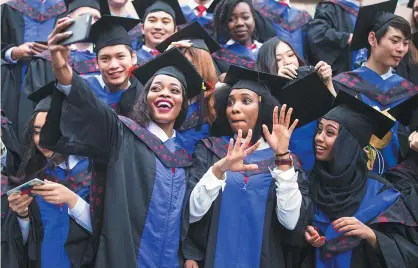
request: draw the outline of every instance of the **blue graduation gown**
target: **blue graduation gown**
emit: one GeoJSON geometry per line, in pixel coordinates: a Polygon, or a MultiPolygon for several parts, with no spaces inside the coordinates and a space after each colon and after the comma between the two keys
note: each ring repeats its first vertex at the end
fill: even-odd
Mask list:
{"type": "MultiPolygon", "coordinates": [[[[36,196],[35,198],[38,204],[42,221],[44,234],[41,249],[41,268],[54,268],[58,267],[63,268],[72,268],[71,263],[64,248],[67,239],[69,228],[70,217],[68,214],[68,208],[67,204],[60,206],[48,203],[40,196],[36,196]]],[[[76,166],[66,174],[68,172],[57,166],[54,170],[46,170],[47,177],[45,179],[52,180],[66,184],[81,197],[87,201],[90,188],[91,172],[89,168],[89,161],[87,157],[76,164],[76,166]]]]}
{"type": "MultiPolygon", "coordinates": [[[[260,267],[265,268],[284,267],[285,260],[282,242],[289,246],[296,246],[304,242],[299,232],[305,226],[304,222],[309,221],[309,216],[310,200],[306,198],[307,190],[307,181],[296,160],[295,168],[299,173],[298,183],[303,199],[299,221],[294,232],[285,229],[279,222],[275,211],[276,203],[276,186],[269,169],[274,167],[273,151],[268,148],[253,153],[243,161],[247,164],[252,163],[258,165],[259,170],[251,172],[226,172],[227,182],[224,191],[220,191],[218,198],[213,202],[211,207],[204,217],[197,222],[192,224],[187,232],[187,237],[183,245],[183,253],[187,259],[197,260],[203,262],[205,267],[221,267],[260,267]]],[[[188,193],[188,198],[197,183],[212,165],[221,158],[225,157],[230,137],[210,137],[197,144],[193,160],[194,164],[190,171],[188,193]]],[[[185,219],[189,217],[189,200],[186,199],[185,219]]]]}
{"type": "Polygon", "coordinates": [[[213,13],[209,13],[207,11],[206,14],[200,17],[198,17],[192,9],[187,5],[182,5],[181,8],[184,15],[187,21],[187,23],[191,23],[195,21],[197,21],[207,30],[209,34],[213,35],[213,13]]]}
{"type": "Polygon", "coordinates": [[[305,59],[306,28],[308,23],[312,19],[308,12],[291,7],[282,5],[274,0],[268,0],[264,1],[254,0],[253,3],[255,8],[272,21],[273,21],[277,36],[281,39],[291,44],[301,59],[305,59]]]}
{"type": "MultiPolygon", "coordinates": [[[[77,254],[70,256],[74,262],[87,264],[97,267],[175,267],[179,266],[178,252],[180,239],[180,222],[186,186],[186,179],[184,168],[192,164],[185,150],[177,147],[172,139],[163,143],[149,131],[126,117],[119,116],[93,94],[85,80],[76,75],[73,77],[71,93],[63,99],[61,93],[54,92],[50,110],[46,124],[42,130],[40,143],[43,148],[53,148],[60,153],[84,155],[94,159],[98,178],[92,182],[91,205],[93,221],[93,234],[75,241],[74,246],[78,243],[86,246],[84,251],[72,252],[77,254]],[[60,118],[52,116],[58,114],[60,118]]],[[[70,232],[71,239],[80,232],[73,228],[70,232]]]]}
{"type": "Polygon", "coordinates": [[[317,206],[313,225],[318,228],[320,233],[326,237],[326,243],[323,247],[316,249],[315,266],[319,268],[325,268],[338,267],[342,268],[361,267],[378,267],[378,264],[384,263],[389,266],[396,264],[403,267],[407,267],[417,261],[417,243],[413,242],[414,236],[416,240],[416,230],[412,231],[418,225],[404,205],[400,193],[393,188],[387,188],[383,182],[379,180],[368,178],[366,187],[367,189],[360,206],[358,210],[353,216],[373,229],[377,237],[377,242],[380,252],[369,251],[370,249],[366,242],[356,237],[348,236],[336,232],[328,217],[317,206]],[[410,238],[405,234],[409,233],[400,228],[410,228],[413,234],[410,238]],[[408,251],[415,252],[409,255],[408,251]],[[394,228],[389,227],[394,223],[394,228]],[[401,254],[406,257],[401,257],[401,254]]]}
{"type": "MultiPolygon", "coordinates": [[[[5,53],[9,48],[20,45],[26,42],[41,41],[47,41],[47,37],[54,27],[56,17],[64,13],[66,9],[64,1],[60,0],[43,1],[33,0],[11,0],[1,5],[1,30],[2,34],[1,47],[1,58],[5,60],[5,53]]],[[[19,140],[23,140],[23,135],[26,124],[32,114],[32,105],[31,101],[27,99],[25,94],[21,94],[22,88],[22,84],[27,67],[27,61],[19,61],[15,64],[10,64],[2,60],[2,69],[8,70],[12,75],[9,77],[2,79],[2,96],[3,103],[2,107],[6,112],[13,124],[13,128],[18,135],[19,140]]]]}
{"type": "Polygon", "coordinates": [[[221,73],[226,73],[231,63],[232,64],[252,69],[254,69],[257,58],[258,50],[255,54],[248,48],[236,42],[231,45],[225,45],[219,50],[212,55],[214,60],[218,67],[221,73]]]}
{"type": "MultiPolygon", "coordinates": [[[[351,72],[347,72],[339,75],[334,78],[334,85],[337,91],[339,90],[343,90],[359,97],[364,102],[373,107],[376,106],[383,110],[393,107],[417,93],[418,93],[418,86],[415,85],[396,74],[385,80],[379,75],[367,67],[363,66],[351,72]]],[[[389,143],[382,149],[380,149],[384,159],[384,171],[397,165],[399,161],[399,155],[400,145],[398,131],[400,125],[397,121],[393,128],[391,129],[392,137],[389,143]]],[[[377,168],[378,161],[376,159],[375,164],[375,170],[378,171],[377,168]]]]}
{"type": "Polygon", "coordinates": [[[140,49],[136,51],[138,62],[138,64],[143,64],[154,58],[155,58],[155,56],[149,52],[141,48],[142,49],[140,49]]]}
{"type": "Polygon", "coordinates": [[[176,135],[176,140],[179,145],[186,150],[189,155],[193,154],[196,144],[200,140],[206,138],[209,134],[210,125],[206,123],[201,126],[199,130],[196,129],[199,117],[199,103],[195,102],[189,106],[186,117],[185,121],[177,132],[176,135]]]}

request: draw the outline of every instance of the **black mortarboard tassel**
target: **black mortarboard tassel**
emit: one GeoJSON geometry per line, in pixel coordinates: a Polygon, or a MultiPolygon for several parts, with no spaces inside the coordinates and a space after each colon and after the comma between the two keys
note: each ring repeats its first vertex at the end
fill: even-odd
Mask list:
{"type": "Polygon", "coordinates": [[[193,47],[205,50],[212,54],[213,53],[220,49],[220,45],[216,41],[200,24],[199,22],[195,21],[172,35],[162,42],[155,48],[161,52],[164,52],[169,46],[173,42],[184,40],[188,40],[192,43],[192,47],[193,47]]]}
{"type": "Polygon", "coordinates": [[[385,24],[397,16],[393,14],[395,11],[397,4],[397,0],[390,0],[383,2],[366,6],[362,6],[359,11],[354,30],[352,41],[350,46],[350,50],[356,50],[368,47],[368,36],[371,31],[376,32],[385,24]]]}
{"type": "Polygon", "coordinates": [[[381,139],[388,133],[395,123],[396,122],[377,110],[351,95],[341,90],[340,90],[334,102],[334,108],[326,114],[323,118],[334,121],[344,126],[359,142],[360,146],[365,147],[368,145],[373,134],[381,139]]]}
{"type": "Polygon", "coordinates": [[[95,52],[97,52],[104,47],[108,46],[119,45],[124,45],[131,46],[131,39],[127,33],[138,24],[141,20],[131,18],[127,18],[115,16],[104,15],[95,23],[92,26],[89,39],[94,44],[94,48],[95,52]]]}
{"type": "Polygon", "coordinates": [[[133,3],[134,7],[137,12],[138,16],[144,21],[149,13],[153,12],[162,11],[167,13],[172,16],[173,19],[176,23],[176,25],[181,25],[186,23],[186,19],[179,4],[178,0],[134,0],[133,3]]]}

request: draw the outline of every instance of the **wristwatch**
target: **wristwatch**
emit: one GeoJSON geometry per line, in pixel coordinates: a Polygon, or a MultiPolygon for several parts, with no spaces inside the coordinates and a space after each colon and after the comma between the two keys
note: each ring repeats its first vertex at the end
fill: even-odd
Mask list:
{"type": "Polygon", "coordinates": [[[292,167],[293,165],[293,159],[291,155],[289,153],[289,158],[285,159],[280,159],[278,155],[275,155],[275,166],[277,166],[288,165],[292,167]]]}

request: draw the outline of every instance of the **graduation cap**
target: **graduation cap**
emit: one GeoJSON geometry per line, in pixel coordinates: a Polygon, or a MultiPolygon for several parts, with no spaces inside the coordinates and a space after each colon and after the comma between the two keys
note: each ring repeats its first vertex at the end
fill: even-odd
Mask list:
{"type": "Polygon", "coordinates": [[[320,118],[329,111],[332,107],[334,97],[330,92],[321,79],[316,71],[311,71],[310,73],[299,79],[293,81],[281,89],[272,91],[272,94],[277,98],[279,102],[293,108],[292,121],[297,118],[299,121],[297,127],[300,127],[320,118]]]}
{"type": "Polygon", "coordinates": [[[50,82],[34,92],[28,96],[28,99],[36,103],[37,105],[35,108],[34,113],[37,112],[48,112],[50,108],[51,101],[51,97],[50,96],[52,93],[55,87],[55,81],[50,82]]]}
{"type": "Polygon", "coordinates": [[[350,47],[350,50],[357,50],[363,48],[368,47],[368,36],[371,31],[376,32],[381,28],[387,23],[398,16],[394,14],[397,4],[397,0],[391,0],[371,5],[365,6],[360,7],[360,8],[356,22],[352,40],[350,47]]]}
{"type": "Polygon", "coordinates": [[[137,19],[129,18],[114,16],[104,15],[97,21],[93,24],[91,30],[89,40],[94,43],[95,52],[97,52],[104,47],[108,46],[119,45],[126,45],[131,46],[131,40],[128,34],[128,32],[137,25],[141,21],[137,19]]]}
{"type": "Polygon", "coordinates": [[[409,8],[413,8],[415,1],[416,0],[410,0],[408,3],[407,7],[409,8]]]}
{"type": "Polygon", "coordinates": [[[167,75],[178,79],[186,90],[188,99],[201,95],[205,89],[209,89],[209,87],[201,76],[185,56],[181,53],[179,49],[174,47],[134,70],[132,72],[139,81],[144,85],[154,76],[160,74],[167,75]]]}
{"type": "Polygon", "coordinates": [[[132,2],[137,13],[139,17],[145,20],[148,14],[152,12],[156,12],[161,11],[165,12],[172,16],[177,25],[186,24],[186,19],[179,4],[178,0],[136,0],[132,2]]]}
{"type": "Polygon", "coordinates": [[[214,0],[207,10],[205,11],[208,13],[214,13],[214,11],[216,7],[221,1],[219,0],[214,0]]]}
{"type": "Polygon", "coordinates": [[[253,70],[235,65],[231,65],[228,70],[224,79],[224,83],[232,85],[231,86],[226,93],[219,95],[223,97],[220,100],[217,96],[215,104],[217,119],[215,120],[216,126],[221,128],[218,134],[221,136],[230,135],[232,131],[229,123],[226,117],[226,108],[227,106],[229,93],[234,89],[247,89],[256,93],[259,97],[258,101],[259,103],[259,108],[257,121],[253,131],[252,143],[256,143],[262,134],[262,125],[265,124],[271,129],[272,125],[272,115],[274,107],[279,105],[278,101],[272,96],[270,91],[282,86],[286,83],[286,79],[278,76],[253,70]]]}
{"type": "Polygon", "coordinates": [[[207,51],[211,54],[215,52],[220,49],[220,46],[214,38],[201,26],[199,22],[195,21],[172,35],[159,44],[156,49],[162,53],[166,50],[169,45],[173,42],[184,40],[188,40],[192,43],[192,47],[202,49],[207,51]]]}
{"type": "Polygon", "coordinates": [[[230,65],[228,70],[224,79],[224,83],[232,85],[231,89],[248,89],[253,91],[261,96],[268,92],[273,91],[274,89],[283,87],[286,84],[287,80],[279,76],[257,71],[243,67],[235,65],[230,65]]]}
{"type": "Polygon", "coordinates": [[[401,123],[405,126],[407,126],[410,124],[412,116],[415,110],[418,110],[418,94],[415,94],[415,95],[406,100],[392,108],[388,110],[389,114],[390,114],[394,117],[401,123]]]}
{"type": "Polygon", "coordinates": [[[346,128],[359,142],[360,146],[364,147],[368,145],[373,134],[381,139],[388,133],[395,123],[396,122],[377,110],[351,95],[342,90],[340,90],[334,102],[334,108],[326,114],[323,118],[337,122],[346,128]]]}
{"type": "MultiPolygon", "coordinates": [[[[105,7],[106,5],[108,10],[109,8],[107,2],[107,0],[65,0],[64,1],[67,8],[67,14],[71,13],[77,9],[83,7],[89,7],[97,10],[101,12],[102,12],[102,6],[104,1],[105,1],[105,7]]],[[[110,10],[109,13],[110,15],[110,10]]]]}

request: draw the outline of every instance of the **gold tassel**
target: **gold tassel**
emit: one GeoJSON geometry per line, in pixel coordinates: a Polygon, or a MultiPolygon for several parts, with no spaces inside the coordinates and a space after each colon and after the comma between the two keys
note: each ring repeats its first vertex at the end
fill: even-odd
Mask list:
{"type": "Polygon", "coordinates": [[[374,165],[376,158],[376,154],[374,148],[371,146],[369,145],[365,147],[364,150],[366,152],[368,159],[367,164],[368,170],[373,170],[374,165]]]}
{"type": "Polygon", "coordinates": [[[207,89],[205,85],[205,82],[202,82],[202,90],[204,91],[208,90],[207,89]]]}
{"type": "Polygon", "coordinates": [[[259,97],[259,102],[263,101],[262,100],[262,97],[260,95],[259,97]]]}

